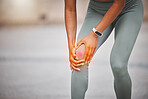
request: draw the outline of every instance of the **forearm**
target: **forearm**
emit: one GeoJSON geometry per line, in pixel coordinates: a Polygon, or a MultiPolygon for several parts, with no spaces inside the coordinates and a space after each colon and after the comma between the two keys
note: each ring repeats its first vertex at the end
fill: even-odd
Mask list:
{"type": "Polygon", "coordinates": [[[124,2],[122,3],[118,4],[120,3],[113,3],[112,5],[106,13],[102,19],[98,24],[96,27],[97,30],[102,33],[116,18],[122,10],[124,7],[124,2]]]}
{"type": "Polygon", "coordinates": [[[76,36],[77,24],[77,18],[76,11],[66,10],[65,8],[65,23],[67,35],[69,48],[70,46],[71,45],[75,45],[76,36]]]}

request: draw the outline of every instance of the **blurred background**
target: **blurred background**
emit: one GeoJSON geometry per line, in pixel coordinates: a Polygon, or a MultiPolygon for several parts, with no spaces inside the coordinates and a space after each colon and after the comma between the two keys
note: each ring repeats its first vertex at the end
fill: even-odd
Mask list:
{"type": "MultiPolygon", "coordinates": [[[[69,66],[68,57],[68,53],[67,40],[64,22],[64,0],[0,0],[0,99],[70,99],[70,82],[71,72],[69,66]]],[[[86,95],[86,99],[115,99],[115,94],[113,88],[113,77],[110,66],[109,58],[113,43],[114,29],[112,33],[108,39],[97,52],[92,61],[90,65],[89,80],[89,87],[86,95]]],[[[142,26],[138,37],[130,58],[129,65],[129,70],[133,83],[133,90],[132,99],[148,99],[148,39],[148,5],[148,0],[143,0],[144,8],[144,17],[142,26]]],[[[78,22],[78,32],[81,27],[85,16],[89,0],[77,0],[78,22]]]]}
{"type": "MultiPolygon", "coordinates": [[[[0,24],[1,26],[6,25],[26,25],[34,24],[32,25],[41,24],[43,25],[48,24],[64,24],[64,0],[0,0],[0,24]]],[[[85,14],[87,9],[88,1],[90,0],[79,0],[78,2],[77,0],[78,21],[80,25],[82,23],[85,16],[85,14]]],[[[144,21],[148,21],[148,0],[143,0],[144,8],[145,9],[144,16],[144,21]]]]}

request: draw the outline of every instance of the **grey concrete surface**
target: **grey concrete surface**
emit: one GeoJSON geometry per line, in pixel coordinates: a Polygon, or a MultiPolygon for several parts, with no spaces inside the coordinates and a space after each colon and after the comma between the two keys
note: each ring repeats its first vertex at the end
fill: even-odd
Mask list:
{"type": "MultiPolygon", "coordinates": [[[[47,25],[49,26],[15,27],[8,27],[0,28],[0,99],[70,99],[70,80],[71,72],[69,67],[68,56],[67,40],[64,25],[47,25]]],[[[89,70],[89,86],[88,90],[86,94],[86,99],[115,99],[115,94],[113,88],[113,77],[109,63],[109,58],[111,50],[113,44],[113,40],[114,32],[110,36],[97,52],[94,57],[90,65],[89,70]]],[[[140,33],[137,40],[130,58],[129,65],[128,65],[133,84],[132,90],[132,99],[148,99],[148,38],[148,23],[143,23],[140,33]]],[[[81,26],[79,24],[78,31],[81,26]]]]}

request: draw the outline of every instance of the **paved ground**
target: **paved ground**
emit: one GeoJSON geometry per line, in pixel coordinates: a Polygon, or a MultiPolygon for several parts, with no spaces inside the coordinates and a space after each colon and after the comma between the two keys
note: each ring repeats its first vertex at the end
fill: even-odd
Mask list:
{"type": "MultiPolygon", "coordinates": [[[[8,27],[0,28],[0,99],[70,99],[70,77],[71,75],[69,67],[68,57],[67,42],[64,25],[57,25],[59,26],[54,25],[50,26],[44,26],[22,27],[8,27]]],[[[112,34],[99,50],[94,57],[90,66],[89,79],[89,88],[86,95],[86,99],[115,99],[115,94],[113,90],[113,77],[109,63],[109,57],[110,53],[113,43],[113,32],[112,34]]],[[[133,83],[133,90],[132,99],[148,99],[148,45],[147,47],[148,41],[148,23],[143,23],[142,27],[130,59],[129,66],[129,70],[133,83]]]]}

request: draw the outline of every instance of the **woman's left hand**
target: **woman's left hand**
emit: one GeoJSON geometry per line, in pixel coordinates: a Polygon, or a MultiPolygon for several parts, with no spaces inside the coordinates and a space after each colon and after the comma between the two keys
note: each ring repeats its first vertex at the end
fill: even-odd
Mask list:
{"type": "Polygon", "coordinates": [[[85,56],[84,54],[85,63],[87,63],[88,64],[93,56],[94,53],[96,49],[97,45],[97,38],[100,36],[96,35],[92,30],[90,33],[90,34],[83,39],[79,42],[78,43],[76,49],[78,49],[79,48],[81,44],[85,44],[85,56]]]}

